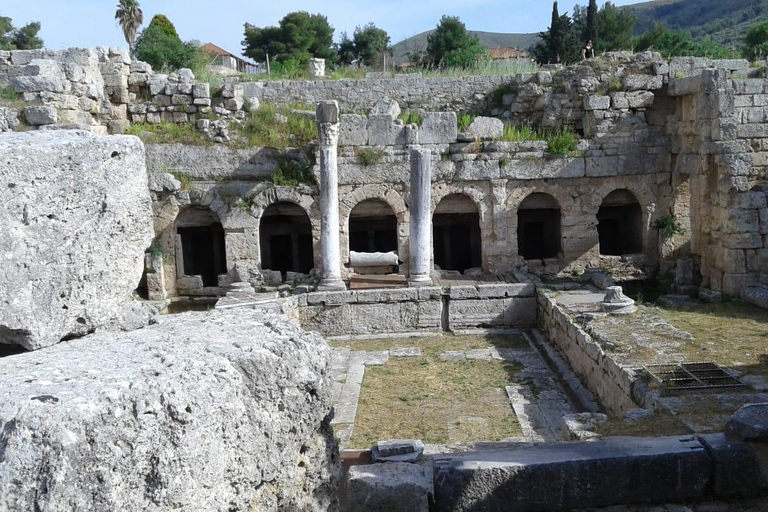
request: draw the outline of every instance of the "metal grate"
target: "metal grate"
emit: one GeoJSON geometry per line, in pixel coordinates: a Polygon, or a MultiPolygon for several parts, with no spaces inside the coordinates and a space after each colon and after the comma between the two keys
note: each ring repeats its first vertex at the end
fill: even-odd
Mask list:
{"type": "Polygon", "coordinates": [[[643,367],[646,373],[659,385],[662,390],[668,394],[690,391],[715,391],[725,389],[744,388],[745,384],[725,371],[721,366],[711,362],[691,362],[684,363],[647,365],[643,367]]]}

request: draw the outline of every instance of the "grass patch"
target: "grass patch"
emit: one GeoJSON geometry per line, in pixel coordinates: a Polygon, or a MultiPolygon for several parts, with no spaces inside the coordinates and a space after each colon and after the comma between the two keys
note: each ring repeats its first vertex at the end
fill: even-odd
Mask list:
{"type": "Polygon", "coordinates": [[[0,85],[0,104],[7,106],[20,107],[24,105],[21,94],[16,92],[10,85],[0,85]]]}
{"type": "Polygon", "coordinates": [[[687,435],[693,432],[679,419],[673,415],[668,413],[658,413],[653,416],[632,422],[624,421],[620,418],[609,418],[609,421],[597,427],[596,432],[605,437],[623,436],[636,437],[656,437],[680,435],[687,435]]]}
{"type": "Polygon", "coordinates": [[[314,178],[311,171],[313,163],[308,159],[304,160],[300,160],[286,154],[282,154],[277,157],[278,163],[277,169],[272,173],[271,178],[274,185],[279,186],[295,187],[302,183],[314,183],[314,178]]]}
{"type": "Polygon", "coordinates": [[[186,174],[177,172],[171,172],[175,179],[176,179],[180,182],[180,186],[181,190],[188,190],[192,189],[192,181],[190,176],[186,174]]]}
{"type": "Polygon", "coordinates": [[[696,303],[691,309],[683,311],[659,309],[658,313],[671,324],[692,334],[696,342],[684,344],[681,348],[689,361],[712,361],[725,366],[733,367],[744,373],[759,375],[768,377],[768,316],[763,309],[738,300],[734,300],[716,304],[696,303]]]}
{"type": "Polygon", "coordinates": [[[659,219],[654,222],[653,227],[657,228],[663,236],[669,237],[673,236],[677,234],[684,234],[686,230],[682,228],[676,220],[674,216],[668,216],[659,219]]]}
{"type": "Polygon", "coordinates": [[[422,125],[424,118],[420,113],[407,109],[401,113],[399,117],[405,125],[414,124],[418,126],[422,125]]]}
{"type": "Polygon", "coordinates": [[[577,135],[569,130],[565,129],[556,132],[551,132],[546,135],[547,149],[550,153],[557,155],[567,155],[576,149],[576,144],[579,139],[577,135]]]}
{"type": "Polygon", "coordinates": [[[354,151],[359,161],[363,166],[367,167],[378,163],[385,154],[384,150],[373,148],[358,148],[354,151]]]}
{"type": "Polygon", "coordinates": [[[240,197],[235,204],[235,208],[242,211],[246,212],[250,211],[254,204],[254,197],[252,196],[240,197]]]}
{"type": "Polygon", "coordinates": [[[507,141],[531,141],[544,140],[546,139],[545,135],[530,125],[516,126],[505,124],[502,140],[507,141]]]}
{"type": "Polygon", "coordinates": [[[303,147],[317,139],[317,129],[315,119],[311,116],[299,113],[296,110],[314,110],[313,108],[302,105],[292,105],[288,107],[281,107],[271,104],[263,104],[251,113],[241,125],[232,125],[234,130],[245,139],[250,146],[256,146],[280,148],[293,147],[303,147]]]}
{"type": "Polygon", "coordinates": [[[465,350],[487,348],[491,345],[501,348],[530,348],[522,335],[444,336],[389,339],[331,341],[332,346],[348,346],[355,350],[378,351],[396,347],[418,346],[423,354],[418,358],[391,359],[382,367],[367,367],[361,391],[351,447],[368,448],[380,439],[401,438],[418,438],[427,443],[443,444],[457,442],[499,441],[511,437],[521,436],[522,432],[507,397],[504,387],[515,380],[517,374],[522,368],[519,364],[501,361],[474,361],[444,362],[439,359],[440,354],[449,350],[465,350]]]}
{"type": "Polygon", "coordinates": [[[459,112],[457,115],[457,130],[460,132],[465,131],[471,124],[475,120],[475,115],[465,112],[459,112]]]}
{"type": "Polygon", "coordinates": [[[213,144],[213,142],[207,139],[204,134],[196,130],[192,123],[178,123],[162,122],[158,124],[136,123],[131,125],[125,134],[139,136],[144,142],[155,143],[180,143],[190,145],[196,145],[200,146],[213,144]]]}

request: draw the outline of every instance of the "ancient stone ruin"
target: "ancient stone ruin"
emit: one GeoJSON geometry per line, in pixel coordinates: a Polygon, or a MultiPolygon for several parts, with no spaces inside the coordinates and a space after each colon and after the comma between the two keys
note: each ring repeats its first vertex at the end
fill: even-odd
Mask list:
{"type": "Polygon", "coordinates": [[[768,84],[743,61],[614,53],[571,67],[545,66],[538,72],[509,76],[442,78],[407,76],[336,81],[319,77],[314,81],[202,83],[188,69],[161,75],[117,48],[0,52],[0,82],[20,97],[0,109],[0,254],[0,376],[0,510],[337,510],[341,501],[352,510],[380,510],[407,505],[416,510],[501,510],[512,502],[520,510],[568,509],[643,502],[730,499],[766,495],[764,388],[720,401],[726,427],[686,436],[599,440],[595,426],[613,418],[670,414],[688,420],[702,411],[648,383],[649,367],[675,362],[686,334],[652,316],[619,285],[669,277],[676,293],[713,302],[732,296],[768,307],[768,84]],[[385,365],[390,358],[422,356],[418,348],[393,347],[388,351],[331,350],[323,337],[439,336],[479,330],[524,333],[529,349],[456,349],[439,355],[442,361],[503,361],[531,367],[532,383],[504,389],[524,432],[525,447],[493,446],[490,450],[410,456],[409,443],[382,443],[376,448],[413,460],[354,468],[342,477],[338,443],[348,448],[366,367],[385,365]],[[316,128],[316,140],[300,147],[258,147],[245,143],[239,130],[265,104],[286,107],[316,128]],[[129,136],[137,127],[182,126],[195,142],[129,136]],[[215,311],[158,314],[213,303],[215,311]],[[538,136],[509,135],[519,127],[532,127],[538,136]],[[563,480],[584,483],[564,490],[563,480]],[[734,484],[740,471],[750,480],[734,484]]]}

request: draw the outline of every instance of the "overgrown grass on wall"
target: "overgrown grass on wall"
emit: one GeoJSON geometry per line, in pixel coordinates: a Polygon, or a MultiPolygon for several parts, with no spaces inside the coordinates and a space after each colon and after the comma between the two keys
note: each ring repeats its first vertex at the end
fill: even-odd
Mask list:
{"type": "Polygon", "coordinates": [[[279,107],[272,104],[262,104],[259,108],[251,112],[241,125],[232,124],[233,130],[247,141],[248,146],[258,146],[279,148],[294,147],[303,147],[317,139],[317,129],[314,116],[308,114],[315,112],[312,106],[295,104],[288,107],[279,107]]]}
{"type": "Polygon", "coordinates": [[[209,145],[214,144],[204,134],[196,129],[193,123],[182,123],[162,122],[157,124],[137,123],[131,124],[125,134],[139,136],[144,142],[155,143],[178,143],[192,145],[209,145]]]}
{"type": "Polygon", "coordinates": [[[547,141],[547,152],[558,155],[567,155],[576,149],[576,145],[579,139],[578,135],[567,128],[563,128],[558,130],[544,130],[538,129],[529,125],[516,126],[510,125],[505,125],[502,140],[515,142],[520,141],[547,141]]]}

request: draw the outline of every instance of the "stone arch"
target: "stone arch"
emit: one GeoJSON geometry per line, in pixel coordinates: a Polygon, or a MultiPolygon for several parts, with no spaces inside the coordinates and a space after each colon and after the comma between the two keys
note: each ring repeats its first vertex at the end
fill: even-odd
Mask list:
{"type": "Polygon", "coordinates": [[[434,264],[444,270],[454,270],[463,272],[470,268],[482,267],[482,239],[479,209],[476,203],[468,195],[460,193],[446,194],[436,206],[433,211],[432,219],[433,229],[433,256],[434,264]]]}
{"type": "Polygon", "coordinates": [[[567,258],[570,249],[568,243],[572,233],[581,223],[577,204],[570,192],[558,185],[547,183],[546,186],[527,185],[523,186],[513,185],[506,200],[507,230],[505,238],[509,243],[514,253],[521,255],[520,251],[518,231],[519,221],[518,215],[520,206],[527,197],[537,193],[542,193],[552,197],[559,206],[560,210],[560,252],[567,258]]]}
{"type": "Polygon", "coordinates": [[[219,215],[209,208],[198,206],[186,206],[180,210],[174,222],[175,240],[175,251],[177,286],[179,277],[186,277],[199,276],[200,282],[193,286],[199,287],[218,287],[218,276],[227,272],[225,233],[219,215]]]}
{"type": "Polygon", "coordinates": [[[641,253],[643,248],[642,208],[635,195],[626,189],[616,189],[605,196],[597,213],[599,245],[601,255],[619,256],[623,255],[641,253]]]}
{"type": "Polygon", "coordinates": [[[287,271],[308,274],[314,266],[314,257],[312,231],[312,223],[305,209],[292,202],[281,201],[270,204],[262,213],[259,223],[259,251],[262,268],[280,271],[285,281],[287,271]]]}
{"type": "MultiPolygon", "coordinates": [[[[294,204],[304,210],[308,216],[311,224],[312,245],[314,268],[321,268],[321,249],[320,244],[321,222],[321,214],[318,202],[312,195],[299,192],[296,188],[280,187],[271,187],[256,194],[253,198],[253,205],[251,209],[251,214],[260,226],[262,217],[269,206],[282,202],[294,204]]],[[[261,241],[258,236],[260,229],[256,231],[257,238],[256,242],[258,258],[258,263],[261,267],[262,260],[261,251],[261,241]]]]}
{"type": "MultiPolygon", "coordinates": [[[[491,253],[489,249],[492,242],[493,224],[492,202],[489,187],[470,183],[439,183],[433,185],[431,196],[431,213],[434,224],[434,215],[439,204],[449,195],[462,195],[468,197],[474,204],[477,210],[480,242],[480,260],[478,265],[486,272],[492,267],[491,262],[487,261],[487,255],[491,253]]],[[[434,265],[434,253],[432,260],[434,265]]],[[[434,236],[434,225],[433,227],[433,238],[434,236]]]]}
{"type": "Polygon", "coordinates": [[[345,262],[349,262],[350,242],[350,219],[352,212],[356,206],[365,201],[378,200],[389,206],[397,221],[396,235],[397,241],[397,250],[400,261],[407,262],[409,255],[409,211],[401,194],[390,186],[381,184],[370,184],[357,187],[345,193],[340,193],[339,213],[341,254],[345,262]]]}
{"type": "Polygon", "coordinates": [[[561,205],[553,195],[542,192],[535,192],[525,197],[517,207],[517,231],[518,253],[526,260],[557,258],[562,252],[562,212],[561,205]]]}

